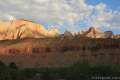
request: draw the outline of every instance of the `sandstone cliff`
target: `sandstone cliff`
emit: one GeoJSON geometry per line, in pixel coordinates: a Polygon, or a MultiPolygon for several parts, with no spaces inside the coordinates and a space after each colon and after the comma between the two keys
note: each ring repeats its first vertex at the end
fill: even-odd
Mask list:
{"type": "Polygon", "coordinates": [[[48,29],[45,29],[45,27],[43,25],[35,23],[35,22],[30,21],[22,19],[18,19],[20,20],[5,21],[0,21],[0,40],[11,39],[23,38],[27,37],[38,38],[50,37],[54,37],[58,35],[59,33],[60,32],[56,29],[54,28],[46,30],[48,29]]]}

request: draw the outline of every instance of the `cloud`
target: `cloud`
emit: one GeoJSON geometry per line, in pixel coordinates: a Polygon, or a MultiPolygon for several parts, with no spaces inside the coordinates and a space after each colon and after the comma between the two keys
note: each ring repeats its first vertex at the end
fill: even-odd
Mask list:
{"type": "Polygon", "coordinates": [[[111,19],[108,20],[109,26],[109,27],[114,28],[119,28],[120,30],[120,12],[116,11],[114,12],[113,13],[113,17],[112,15],[111,19]]]}
{"type": "Polygon", "coordinates": [[[36,21],[41,21],[46,23],[48,22],[52,22],[56,24],[58,24],[64,28],[68,30],[75,31],[77,31],[80,26],[75,26],[76,21],[77,22],[81,22],[81,21],[86,23],[90,25],[88,26],[106,27],[104,26],[108,27],[115,26],[120,27],[120,17],[119,19],[120,15],[119,11],[113,11],[107,8],[107,5],[103,3],[100,3],[96,5],[90,5],[86,4],[85,0],[5,0],[1,0],[0,3],[0,18],[3,19],[23,18],[30,19],[36,21]]]}
{"type": "Polygon", "coordinates": [[[115,28],[119,28],[120,26],[120,12],[118,11],[113,11],[109,9],[107,9],[107,5],[106,5],[103,3],[98,3],[100,4],[96,5],[93,11],[97,12],[96,13],[96,14],[93,18],[91,15],[89,19],[90,21],[89,22],[90,24],[98,27],[102,27],[115,28]]]}
{"type": "Polygon", "coordinates": [[[102,26],[106,26],[107,23],[108,25],[107,21],[111,19],[113,17],[113,13],[111,11],[107,11],[106,5],[103,3],[99,3],[98,5],[94,6],[94,8],[92,12],[95,12],[91,15],[90,16],[89,18],[88,16],[88,21],[91,26],[101,27],[102,26]]]}

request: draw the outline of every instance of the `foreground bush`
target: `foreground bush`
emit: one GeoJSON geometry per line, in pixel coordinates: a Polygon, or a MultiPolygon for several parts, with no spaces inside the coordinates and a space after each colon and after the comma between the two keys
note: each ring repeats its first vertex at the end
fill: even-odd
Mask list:
{"type": "Polygon", "coordinates": [[[0,61],[0,80],[98,80],[98,78],[110,78],[106,80],[112,80],[113,77],[118,78],[119,78],[120,74],[120,65],[108,64],[90,64],[86,61],[79,61],[69,66],[58,68],[34,68],[28,69],[30,68],[23,69],[19,69],[15,63],[13,63],[13,62],[8,65],[7,65],[0,61]]]}

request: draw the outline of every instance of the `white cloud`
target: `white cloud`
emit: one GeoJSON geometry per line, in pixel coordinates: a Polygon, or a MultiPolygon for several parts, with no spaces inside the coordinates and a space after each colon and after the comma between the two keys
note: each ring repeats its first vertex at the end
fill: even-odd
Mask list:
{"type": "Polygon", "coordinates": [[[50,22],[52,21],[61,25],[67,25],[65,28],[72,31],[73,30],[78,30],[78,26],[74,26],[75,22],[79,21],[83,21],[87,22],[90,26],[96,26],[100,27],[107,26],[119,26],[120,28],[120,17],[119,19],[120,15],[119,11],[115,12],[107,9],[107,5],[103,3],[100,3],[94,6],[93,5],[89,5],[85,3],[85,0],[5,0],[1,0],[0,3],[0,17],[1,19],[16,18],[24,18],[34,20],[34,21],[41,20],[44,22],[50,22]],[[95,13],[96,14],[92,15],[94,11],[95,13]],[[115,20],[115,21],[112,20],[116,19],[115,20]],[[12,17],[13,16],[15,17],[12,17]]]}

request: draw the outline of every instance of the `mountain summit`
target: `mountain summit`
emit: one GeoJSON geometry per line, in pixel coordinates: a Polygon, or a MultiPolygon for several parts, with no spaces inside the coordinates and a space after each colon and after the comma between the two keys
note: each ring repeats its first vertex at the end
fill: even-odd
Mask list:
{"type": "Polygon", "coordinates": [[[58,35],[59,34],[59,30],[55,29],[56,28],[48,29],[49,30],[45,29],[45,27],[43,25],[39,24],[36,23],[28,20],[20,19],[18,20],[4,21],[0,21],[0,40],[9,39],[26,38],[25,37],[41,38],[48,37],[54,37],[58,35]]]}
{"type": "Polygon", "coordinates": [[[84,36],[94,38],[112,38],[114,35],[112,31],[106,31],[104,32],[99,29],[95,27],[90,27],[90,28],[82,33],[84,36]]]}
{"type": "Polygon", "coordinates": [[[98,38],[104,35],[104,33],[100,30],[95,27],[91,27],[83,33],[85,36],[93,38],[98,38]]]}

